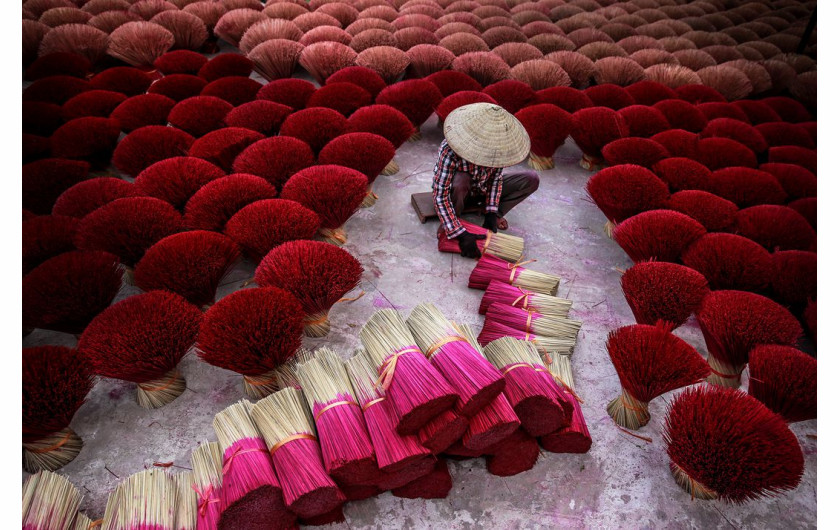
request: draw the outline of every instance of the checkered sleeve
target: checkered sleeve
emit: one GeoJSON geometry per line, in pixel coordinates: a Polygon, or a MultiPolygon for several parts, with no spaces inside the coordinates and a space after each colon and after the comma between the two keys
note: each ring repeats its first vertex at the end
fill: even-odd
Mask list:
{"type": "Polygon", "coordinates": [[[501,168],[494,168],[488,176],[488,184],[487,188],[485,213],[495,213],[499,211],[499,205],[501,197],[503,180],[501,168]]]}
{"type": "Polygon", "coordinates": [[[452,239],[466,231],[457,217],[451,198],[452,181],[456,170],[457,163],[454,152],[444,140],[439,150],[438,159],[434,168],[433,191],[433,196],[436,212],[444,228],[447,238],[452,239]]]}

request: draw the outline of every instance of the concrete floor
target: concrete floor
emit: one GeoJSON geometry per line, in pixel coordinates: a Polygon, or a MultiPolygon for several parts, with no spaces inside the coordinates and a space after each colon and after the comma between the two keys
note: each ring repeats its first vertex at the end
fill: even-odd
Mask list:
{"type": "MultiPolygon", "coordinates": [[[[775,498],[733,507],[722,502],[694,501],[671,478],[661,432],[668,395],[651,402],[652,421],[639,433],[654,439],[651,444],[620,432],[605,412],[606,403],[619,393],[619,382],[603,346],[609,330],[634,322],[619,286],[619,271],[632,265],[621,249],[603,234],[604,216],[586,197],[584,187],[589,175],[577,165],[579,150],[569,144],[556,153],[556,168],[542,173],[540,190],[508,215],[512,233],[526,238],[526,257],[540,260],[531,267],[563,277],[559,295],[574,299],[573,316],[584,322],[572,363],[578,390],[594,444],[586,455],[543,454],[533,470],[504,479],[487,474],[482,458],[449,463],[454,485],[448,499],[431,501],[398,499],[387,493],[373,499],[345,505],[346,527],[371,528],[787,528],[816,528],[816,420],[792,425],[805,453],[805,475],[797,491],[775,498]]],[[[373,186],[380,198],[375,207],[360,212],[347,223],[348,248],[366,268],[361,288],[366,294],[355,302],[337,305],[331,312],[333,330],[324,340],[305,339],[306,346],[331,345],[346,359],[358,345],[358,330],[375,310],[392,306],[406,315],[418,303],[432,301],[449,317],[480,329],[483,318],[476,312],[483,292],[466,288],[473,261],[436,251],[436,223],[420,224],[409,203],[411,193],[430,190],[435,152],[442,138],[434,117],[422,127],[423,140],[402,146],[395,157],[402,169],[396,176],[380,177],[373,186]]],[[[188,467],[191,450],[204,439],[215,439],[211,423],[215,413],[243,397],[239,375],[206,365],[190,353],[181,364],[189,389],[173,403],[153,412],[136,406],[132,384],[101,379],[71,425],[86,443],[80,457],[60,471],[85,493],[83,508],[92,518],[101,517],[108,494],[122,478],[156,462],[174,462],[173,471],[188,467]]],[[[74,344],[74,337],[37,330],[24,341],[25,347],[46,343],[74,344]]],[[[675,332],[705,354],[704,342],[694,319],[675,332]]],[[[253,271],[254,264],[241,264],[220,292],[220,297],[236,289],[253,271]]],[[[137,293],[128,287],[121,297],[137,293]]]]}

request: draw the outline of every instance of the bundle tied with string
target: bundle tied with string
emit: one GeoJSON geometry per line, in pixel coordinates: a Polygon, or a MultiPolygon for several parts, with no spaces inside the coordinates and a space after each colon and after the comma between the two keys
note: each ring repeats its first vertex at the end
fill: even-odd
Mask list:
{"type": "Polygon", "coordinates": [[[417,343],[435,368],[439,370],[457,392],[456,412],[467,417],[473,416],[492,401],[504,388],[504,378],[488,361],[481,356],[457,328],[430,302],[416,306],[406,321],[417,343]]]}
{"type": "Polygon", "coordinates": [[[549,337],[554,337],[575,340],[582,324],[582,322],[561,317],[543,315],[532,309],[523,309],[508,305],[492,303],[486,313],[486,319],[498,322],[504,325],[527,333],[549,337]]]}
{"type": "Polygon", "coordinates": [[[530,270],[522,266],[537,261],[535,260],[518,261],[514,263],[509,263],[499,258],[485,254],[481,257],[470,275],[468,287],[485,290],[493,279],[531,291],[549,295],[556,295],[560,280],[557,276],[530,270]]]}
{"type": "Polygon", "coordinates": [[[197,530],[197,502],[196,493],[192,488],[192,484],[193,480],[191,471],[187,471],[176,474],[172,477],[175,494],[174,519],[174,530],[197,530]]]}
{"type": "Polygon", "coordinates": [[[655,325],[638,324],[619,328],[611,332],[607,341],[607,350],[621,382],[622,394],[607,405],[607,410],[617,425],[635,431],[649,422],[648,403],[656,397],[672,390],[703,381],[711,372],[705,360],[687,343],[671,333],[673,325],[660,322],[655,325]]]}
{"type": "Polygon", "coordinates": [[[302,393],[299,389],[287,387],[257,402],[250,413],[266,442],[287,504],[290,510],[300,517],[311,518],[326,514],[338,507],[345,501],[344,495],[325,470],[312,417],[302,393]]]}
{"type": "Polygon", "coordinates": [[[235,528],[258,527],[259,522],[273,521],[277,528],[290,528],[294,526],[295,517],[285,506],[281,488],[274,471],[268,449],[250,415],[253,405],[246,400],[242,400],[217,413],[213,421],[213,426],[220,443],[223,454],[220,528],[235,528]]]}
{"type": "Polygon", "coordinates": [[[509,337],[504,337],[485,345],[484,352],[489,361],[503,373],[506,381],[504,393],[513,407],[525,431],[531,436],[540,436],[548,434],[568,425],[569,421],[557,398],[558,392],[555,384],[536,371],[538,367],[543,367],[538,352],[532,344],[509,337]]]}
{"type": "Polygon", "coordinates": [[[345,362],[345,367],[359,401],[367,428],[376,456],[377,465],[381,471],[388,474],[399,473],[406,473],[410,474],[403,483],[407,483],[419,477],[414,476],[413,469],[420,460],[432,458],[430,452],[421,445],[416,435],[399,435],[396,430],[398,418],[390,402],[383,391],[377,385],[377,373],[362,349],[345,362]]]}
{"type": "Polygon", "coordinates": [[[398,419],[396,429],[399,434],[404,435],[417,433],[430,422],[445,414],[454,404],[457,399],[457,393],[447,381],[425,357],[423,352],[416,344],[411,332],[398,312],[392,309],[383,309],[374,313],[360,331],[360,338],[365,348],[366,355],[378,372],[377,387],[384,391],[398,419]]]}
{"type": "Polygon", "coordinates": [[[566,318],[572,305],[572,301],[570,300],[533,292],[493,279],[488,285],[479,307],[479,314],[486,314],[490,306],[495,303],[537,312],[545,316],[550,316],[566,318]]]}
{"type": "MultiPolygon", "coordinates": [[[[488,254],[513,263],[521,259],[524,253],[524,239],[516,236],[500,233],[495,233],[485,228],[463,220],[460,220],[461,225],[471,234],[487,236],[484,240],[478,242],[479,249],[482,254],[488,254]]],[[[438,252],[461,253],[457,239],[448,239],[443,231],[438,234],[438,252]]]]}
{"type": "Polygon", "coordinates": [[[367,485],[379,479],[380,475],[371,441],[366,429],[362,411],[341,360],[333,350],[324,347],[314,352],[304,352],[297,366],[296,374],[313,414],[326,470],[334,478],[343,484],[356,485],[367,485]]]}
{"type": "Polygon", "coordinates": [[[490,319],[485,319],[485,323],[478,337],[479,344],[484,345],[500,338],[508,336],[533,343],[541,353],[554,352],[569,354],[573,352],[576,343],[576,339],[553,337],[547,337],[516,329],[494,320],[490,319]]]}
{"type": "Polygon", "coordinates": [[[192,470],[192,483],[191,487],[197,496],[196,517],[196,530],[213,530],[217,528],[221,514],[222,468],[222,451],[219,442],[203,442],[193,451],[190,459],[192,470]]]}
{"type": "Polygon", "coordinates": [[[40,471],[27,478],[23,485],[22,514],[22,530],[61,529],[71,529],[77,516],[78,509],[82,500],[82,494],[65,477],[48,471],[40,471]]]}
{"type": "Polygon", "coordinates": [[[174,481],[163,469],[155,468],[133,474],[119,484],[109,497],[101,527],[104,530],[119,530],[125,528],[139,529],[174,528],[175,503],[176,493],[174,481]]]}
{"type": "Polygon", "coordinates": [[[549,374],[562,388],[563,394],[567,397],[566,403],[572,407],[571,421],[569,425],[553,433],[539,438],[540,445],[547,451],[557,453],[585,453],[589,451],[592,441],[580,404],[583,402],[576,392],[571,369],[570,356],[550,353],[549,357],[551,361],[548,365],[549,374]]]}

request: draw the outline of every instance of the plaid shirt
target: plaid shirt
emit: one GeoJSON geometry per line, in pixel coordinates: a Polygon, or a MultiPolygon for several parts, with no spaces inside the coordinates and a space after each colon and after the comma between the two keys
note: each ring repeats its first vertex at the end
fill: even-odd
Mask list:
{"type": "Polygon", "coordinates": [[[434,168],[434,178],[432,186],[436,212],[445,230],[447,238],[452,239],[466,231],[457,217],[451,197],[452,181],[456,172],[460,171],[468,173],[471,177],[471,194],[478,196],[485,195],[485,213],[498,212],[502,188],[502,168],[491,168],[476,165],[465,160],[456,154],[444,139],[440,147],[437,162],[434,168]]]}

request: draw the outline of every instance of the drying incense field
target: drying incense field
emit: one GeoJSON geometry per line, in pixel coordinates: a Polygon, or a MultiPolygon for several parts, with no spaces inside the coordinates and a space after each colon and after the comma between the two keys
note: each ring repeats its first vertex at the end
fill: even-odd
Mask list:
{"type": "MultiPolygon", "coordinates": [[[[430,302],[451,322],[468,326],[485,347],[490,317],[478,313],[485,291],[468,287],[477,261],[438,250],[437,219],[420,223],[411,196],[430,191],[442,132],[439,119],[461,105],[492,101],[519,117],[531,137],[532,156],[506,172],[538,168],[539,190],[504,217],[525,248],[510,267],[558,276],[555,297],[571,301],[572,348],[549,352],[537,341],[538,360],[555,376],[558,395],[581,410],[592,444],[580,453],[550,445],[553,433],[531,436],[525,415],[495,444],[470,452],[470,434],[420,460],[438,463],[401,488],[382,478],[359,485],[340,471],[331,474],[350,501],[326,513],[292,504],[275,454],[284,497],[234,506],[218,528],[282,528],[330,523],[337,528],[814,528],[817,520],[816,321],[816,34],[796,53],[815,2],[670,1],[357,0],[337,2],[30,0],[24,3],[24,249],[24,482],[81,439],[81,450],[55,470],[81,492],[63,518],[24,512],[25,528],[79,528],[104,517],[103,528],[134,528],[155,518],[161,529],[200,529],[207,512],[228,504],[228,494],[193,492],[191,471],[199,444],[220,438],[217,414],[245,398],[253,403],[285,386],[299,386],[313,400],[306,373],[282,370],[314,362],[293,352],[328,347],[345,361],[367,344],[362,330],[377,313],[391,308],[407,319],[420,353],[433,357],[416,332],[415,307],[430,302]],[[161,515],[131,515],[118,524],[105,507],[128,477],[145,471],[167,487],[140,493],[161,515]],[[569,361],[572,377],[558,374],[555,356],[569,361]],[[270,525],[256,522],[257,513],[278,513],[270,525]],[[753,347],[772,343],[762,365],[753,347]],[[673,465],[682,466],[685,489],[673,479],[673,465]],[[708,451],[686,445],[693,432],[708,451]]],[[[234,464],[253,457],[234,444],[219,463],[221,480],[243,470],[234,464]]],[[[317,398],[314,413],[322,449],[329,436],[317,398]]],[[[263,432],[265,454],[282,446],[263,432]]],[[[41,491],[31,505],[49,504],[51,496],[41,491]]],[[[463,219],[480,225],[483,217],[468,213],[463,219]]],[[[501,363],[508,387],[511,363],[501,363]]],[[[117,504],[130,513],[130,495],[117,504]]]]}

